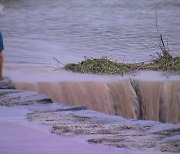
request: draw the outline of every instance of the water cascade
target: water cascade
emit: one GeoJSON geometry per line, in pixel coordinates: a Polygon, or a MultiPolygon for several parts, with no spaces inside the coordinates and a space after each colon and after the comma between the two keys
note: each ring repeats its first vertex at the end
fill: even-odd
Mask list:
{"type": "Polygon", "coordinates": [[[70,82],[72,81],[64,82],[32,82],[34,83],[26,82],[14,82],[17,89],[28,90],[36,91],[40,93],[44,93],[52,97],[54,102],[67,103],[73,105],[82,105],[87,107],[87,108],[114,115],[120,115],[126,118],[130,118],[148,120],[155,120],[163,122],[167,122],[176,123],[180,122],[180,80],[158,80],[128,79],[120,79],[122,80],[111,82],[96,81],[70,82]]]}

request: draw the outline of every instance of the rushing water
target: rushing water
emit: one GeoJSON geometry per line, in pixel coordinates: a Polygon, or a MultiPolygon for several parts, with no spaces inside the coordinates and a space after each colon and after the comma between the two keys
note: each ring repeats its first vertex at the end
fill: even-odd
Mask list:
{"type": "Polygon", "coordinates": [[[156,120],[164,122],[180,123],[180,113],[178,107],[180,103],[180,81],[179,75],[171,77],[169,75],[156,78],[155,74],[151,72],[147,77],[132,79],[139,75],[135,73],[129,79],[128,75],[124,77],[116,76],[107,76],[80,74],[68,72],[60,68],[55,69],[56,63],[53,57],[59,60],[64,64],[83,60],[84,56],[91,57],[97,57],[106,56],[112,59],[127,62],[150,61],[159,49],[156,28],[155,12],[157,7],[158,13],[158,21],[159,29],[168,39],[170,51],[174,55],[180,55],[180,19],[180,0],[80,0],[1,0],[2,6],[0,12],[4,6],[3,14],[0,18],[0,30],[4,33],[5,49],[5,61],[7,65],[4,74],[10,76],[17,89],[37,91],[41,93],[45,93],[52,97],[55,102],[84,105],[91,109],[111,114],[120,115],[127,118],[135,118],[149,120],[156,120]]]}
{"type": "Polygon", "coordinates": [[[180,113],[179,109],[180,99],[180,80],[168,80],[170,79],[162,80],[137,80],[123,79],[118,81],[112,82],[93,81],[77,82],[39,82],[35,82],[31,83],[25,82],[14,82],[15,86],[19,89],[36,91],[42,93],[48,94],[52,98],[54,102],[65,102],[69,104],[76,105],[81,105],[85,106],[90,109],[114,115],[120,115],[126,118],[130,118],[148,120],[155,120],[165,122],[180,123],[180,113]]]}
{"type": "Polygon", "coordinates": [[[3,14],[0,18],[0,30],[4,33],[5,49],[5,62],[9,64],[30,64],[57,65],[53,59],[55,57],[65,64],[71,62],[76,62],[84,59],[84,56],[91,57],[97,57],[106,56],[113,59],[127,62],[148,61],[153,58],[151,55],[156,56],[156,52],[159,50],[156,30],[155,13],[157,7],[158,13],[158,23],[160,32],[162,32],[169,43],[169,47],[173,55],[180,55],[180,1],[178,0],[0,0],[0,2],[4,7],[3,14]]]}

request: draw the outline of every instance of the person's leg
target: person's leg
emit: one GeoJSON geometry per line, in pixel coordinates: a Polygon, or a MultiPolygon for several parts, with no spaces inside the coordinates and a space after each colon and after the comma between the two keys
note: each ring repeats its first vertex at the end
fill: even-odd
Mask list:
{"type": "Polygon", "coordinates": [[[3,52],[2,51],[4,50],[3,39],[1,31],[0,33],[0,81],[3,77],[3,52]]]}
{"type": "Polygon", "coordinates": [[[0,80],[3,79],[3,52],[0,52],[0,80]]]}

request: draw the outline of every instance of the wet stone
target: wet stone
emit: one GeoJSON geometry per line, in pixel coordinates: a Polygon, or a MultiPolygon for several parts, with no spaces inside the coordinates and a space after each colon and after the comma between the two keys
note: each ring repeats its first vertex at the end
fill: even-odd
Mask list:
{"type": "Polygon", "coordinates": [[[15,88],[12,83],[9,77],[5,77],[1,80],[0,81],[0,89],[15,89],[15,88]]]}

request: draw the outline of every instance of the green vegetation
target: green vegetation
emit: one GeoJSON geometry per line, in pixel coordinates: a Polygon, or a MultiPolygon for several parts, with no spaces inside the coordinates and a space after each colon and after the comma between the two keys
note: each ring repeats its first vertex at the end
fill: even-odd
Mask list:
{"type": "Polygon", "coordinates": [[[153,62],[158,66],[159,70],[168,71],[173,71],[180,72],[180,57],[176,57],[172,58],[174,57],[170,58],[166,57],[162,57],[158,59],[153,62]]]}
{"type": "Polygon", "coordinates": [[[127,66],[121,63],[116,62],[106,58],[107,57],[103,57],[101,58],[87,58],[83,61],[77,64],[67,64],[65,67],[65,69],[70,70],[76,72],[89,73],[93,73],[98,74],[96,73],[109,74],[119,74],[124,72],[128,72],[131,71],[127,66]]]}
{"type": "Polygon", "coordinates": [[[70,70],[74,72],[88,73],[101,74],[121,74],[129,72],[136,70],[152,70],[171,71],[180,72],[180,57],[175,57],[173,58],[170,54],[166,54],[162,56],[161,56],[153,61],[154,62],[148,64],[142,63],[127,64],[118,62],[117,61],[113,61],[105,57],[99,58],[85,58],[85,60],[77,64],[71,63],[73,64],[67,64],[65,67],[65,69],[70,70]]]}

